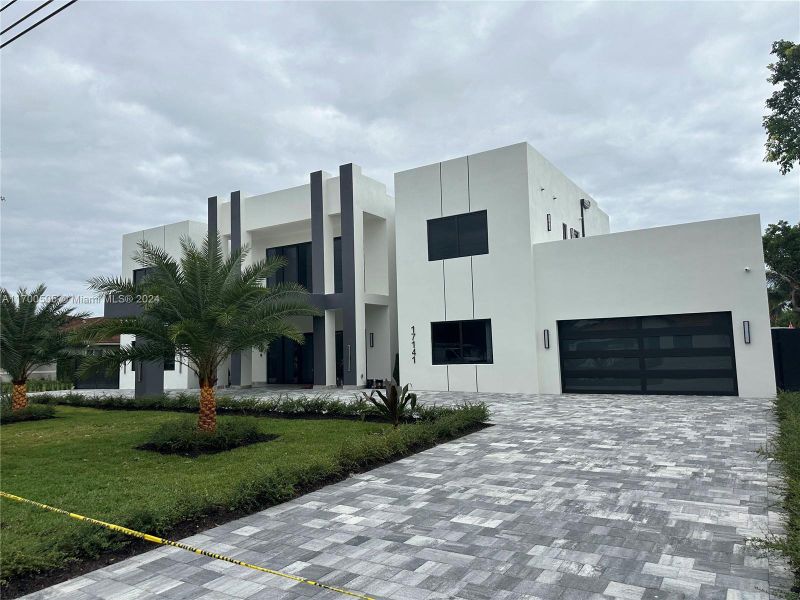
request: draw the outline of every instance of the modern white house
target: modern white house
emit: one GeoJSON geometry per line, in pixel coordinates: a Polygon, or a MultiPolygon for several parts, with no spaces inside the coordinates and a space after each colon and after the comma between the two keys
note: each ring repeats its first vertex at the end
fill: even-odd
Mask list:
{"type": "MultiPolygon", "coordinates": [[[[394,249],[394,202],[383,184],[363,175],[360,167],[350,164],[341,166],[337,177],[321,171],[311,173],[309,184],[253,196],[234,191],[229,197],[214,196],[208,199],[208,223],[187,221],[128,234],[123,237],[123,277],[135,279],[143,273],[132,258],[143,238],[161,246],[178,257],[181,236],[200,242],[209,230],[216,229],[227,250],[249,246],[248,261],[274,256],[283,256],[287,264],[276,276],[275,281],[300,283],[311,292],[311,301],[321,310],[321,317],[297,317],[295,323],[306,336],[303,345],[284,338],[274,342],[265,354],[256,349],[232,357],[218,372],[218,385],[249,387],[256,385],[342,387],[364,387],[372,381],[389,378],[397,351],[394,249]]],[[[163,365],[123,366],[120,376],[120,387],[144,393],[199,387],[196,376],[178,358],[163,365]]],[[[123,314],[137,307],[106,305],[106,316],[123,314]]],[[[122,345],[134,341],[128,336],[123,336],[122,345]]]]}
{"type": "MultiPolygon", "coordinates": [[[[246,242],[255,256],[278,254],[287,257],[288,265],[278,277],[306,284],[324,315],[298,323],[307,334],[302,347],[287,341],[276,342],[265,355],[255,351],[233,358],[218,382],[235,386],[268,385],[362,386],[390,375],[395,354],[399,357],[401,379],[419,390],[490,392],[738,395],[752,397],[774,397],[775,384],[759,216],[755,215],[611,234],[608,217],[594,199],[529,146],[526,142],[395,173],[395,200],[383,185],[362,175],[359,167],[343,165],[337,178],[315,171],[307,185],[262,195],[209,199],[209,223],[176,224],[125,236],[123,256],[132,249],[132,240],[161,233],[165,247],[173,249],[180,232],[198,238],[216,227],[233,248],[246,242]]],[[[162,379],[166,388],[197,386],[190,376],[172,371],[162,379]]],[[[142,387],[130,373],[121,373],[121,387],[142,387]]],[[[133,266],[123,258],[123,275],[133,277],[133,266]]]]}

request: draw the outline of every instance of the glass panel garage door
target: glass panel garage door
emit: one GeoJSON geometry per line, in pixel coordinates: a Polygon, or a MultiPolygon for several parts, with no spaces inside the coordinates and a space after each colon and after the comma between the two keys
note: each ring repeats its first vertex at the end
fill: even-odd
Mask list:
{"type": "Polygon", "coordinates": [[[562,386],[563,393],[693,394],[702,395],[738,395],[731,316],[730,312],[721,312],[562,321],[558,322],[562,386]]]}

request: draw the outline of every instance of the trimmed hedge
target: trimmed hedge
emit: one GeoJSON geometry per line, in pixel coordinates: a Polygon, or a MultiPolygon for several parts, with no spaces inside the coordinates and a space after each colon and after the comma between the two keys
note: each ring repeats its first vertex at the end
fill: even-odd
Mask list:
{"type": "MultiPolygon", "coordinates": [[[[72,381],[66,381],[39,379],[29,379],[27,382],[27,390],[29,393],[34,392],[40,392],[62,390],[69,390],[73,389],[74,385],[72,381]]],[[[13,388],[12,382],[3,382],[0,387],[3,393],[10,393],[13,388]]]]}
{"type": "Polygon", "coordinates": [[[345,442],[332,463],[320,463],[304,468],[279,473],[270,471],[241,485],[231,499],[229,510],[255,511],[289,500],[315,488],[344,479],[351,474],[361,472],[404,457],[484,427],[489,415],[487,407],[482,403],[444,409],[437,418],[405,425],[356,441],[345,442]]]}
{"type": "Polygon", "coordinates": [[[778,419],[778,430],[765,454],[777,461],[782,469],[783,481],[780,491],[783,497],[782,505],[786,518],[786,536],[757,540],[758,545],[770,552],[778,553],[786,558],[794,571],[795,579],[793,589],[787,593],[787,597],[800,598],[800,392],[779,392],[775,404],[775,412],[778,419]]]}
{"type": "MultiPolygon", "coordinates": [[[[217,398],[217,413],[222,414],[283,417],[317,417],[373,419],[384,420],[374,406],[359,395],[354,395],[352,400],[343,400],[335,398],[329,394],[314,394],[294,396],[283,392],[269,397],[249,396],[236,397],[222,396],[217,398]]],[[[78,393],[71,393],[62,395],[40,394],[31,398],[32,403],[53,404],[112,410],[161,410],[193,413],[199,411],[199,395],[187,393],[171,395],[166,394],[139,398],[134,398],[116,394],[106,394],[98,396],[88,396],[78,393]]],[[[413,416],[414,420],[425,421],[436,420],[453,412],[451,407],[434,405],[430,406],[418,405],[413,416]]],[[[483,404],[469,406],[473,407],[483,406],[484,420],[488,420],[488,411],[483,404]]]]}
{"type": "Polygon", "coordinates": [[[9,424],[19,422],[40,420],[54,418],[55,416],[55,407],[47,405],[29,404],[26,408],[13,412],[10,406],[3,402],[0,406],[0,424],[9,424]]]}
{"type": "Polygon", "coordinates": [[[198,430],[196,417],[186,417],[166,423],[154,431],[149,440],[137,448],[167,454],[178,454],[195,457],[201,454],[216,453],[252,444],[274,440],[278,436],[265,434],[261,432],[257,419],[250,417],[222,417],[218,419],[216,431],[212,432],[198,430]]]}

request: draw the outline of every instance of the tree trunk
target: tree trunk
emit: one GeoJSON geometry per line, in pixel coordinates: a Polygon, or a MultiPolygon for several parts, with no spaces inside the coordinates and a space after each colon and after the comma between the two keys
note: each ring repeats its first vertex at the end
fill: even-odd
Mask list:
{"type": "Polygon", "coordinates": [[[15,411],[21,410],[27,407],[28,403],[27,398],[27,385],[26,381],[19,382],[19,381],[13,382],[12,395],[12,410],[15,411]]]}
{"type": "Polygon", "coordinates": [[[200,406],[198,424],[200,430],[213,433],[216,429],[216,405],[214,384],[206,380],[201,381],[200,406]]]}

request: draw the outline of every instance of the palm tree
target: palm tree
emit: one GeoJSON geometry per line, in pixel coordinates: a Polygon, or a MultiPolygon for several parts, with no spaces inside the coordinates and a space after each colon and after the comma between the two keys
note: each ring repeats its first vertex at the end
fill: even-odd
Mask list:
{"type": "Polygon", "coordinates": [[[73,308],[65,308],[70,301],[69,297],[45,295],[46,286],[41,284],[30,292],[24,288],[20,288],[15,296],[4,288],[0,288],[0,366],[10,375],[12,382],[12,410],[17,411],[27,407],[27,382],[31,374],[36,368],[53,362],[69,354],[68,335],[63,327],[73,320],[87,317],[87,313],[75,313],[73,308]]]}
{"type": "Polygon", "coordinates": [[[303,335],[288,321],[287,317],[320,314],[306,301],[307,290],[290,282],[266,288],[265,281],[286,263],[280,258],[268,258],[244,267],[247,248],[232,252],[228,259],[224,258],[218,236],[214,234],[199,247],[187,237],[181,240],[181,257],[177,261],[165,251],[146,241],[141,242],[134,259],[147,273],[140,282],[118,278],[96,277],[89,281],[91,289],[107,296],[130,297],[142,300],[143,311],[138,317],[110,318],[85,326],[78,335],[85,341],[92,342],[121,334],[136,335],[136,343],[102,355],[91,356],[82,364],[81,373],[100,367],[114,368],[131,361],[150,361],[175,356],[198,376],[201,387],[198,429],[213,432],[216,428],[216,410],[215,389],[218,368],[235,352],[253,348],[263,351],[274,339],[284,336],[302,344],[303,335]]]}

